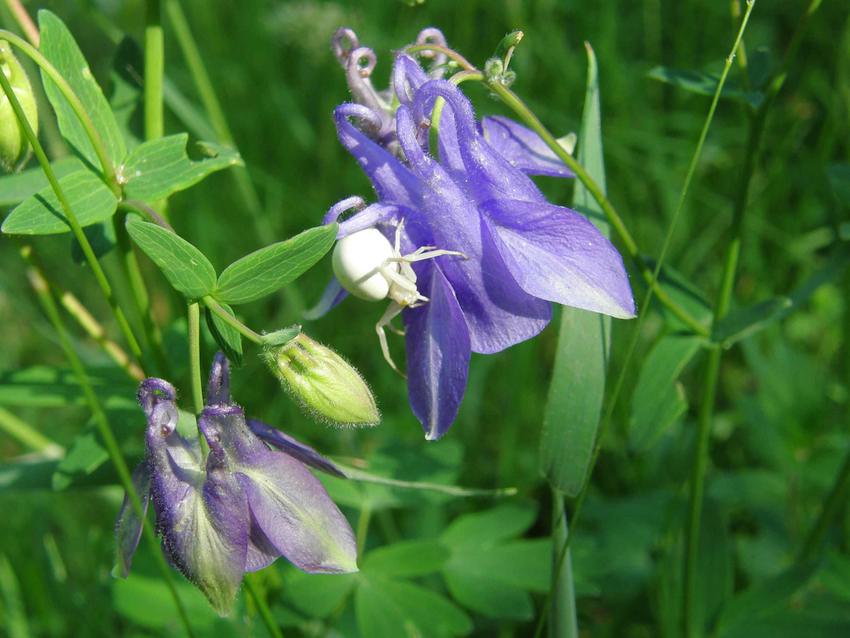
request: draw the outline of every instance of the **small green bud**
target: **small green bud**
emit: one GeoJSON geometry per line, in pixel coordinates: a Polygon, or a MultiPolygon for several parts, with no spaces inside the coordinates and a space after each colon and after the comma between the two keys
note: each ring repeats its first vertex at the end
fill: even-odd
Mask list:
{"type": "Polygon", "coordinates": [[[265,353],[266,360],[273,372],[280,380],[285,389],[292,395],[309,411],[321,418],[340,425],[375,425],[380,421],[380,415],[371,391],[356,369],[334,351],[301,333],[283,345],[268,348],[265,353]]]}
{"type": "MultiPolygon", "coordinates": [[[[4,92],[0,91],[0,166],[7,171],[14,171],[27,160],[31,151],[29,143],[10,102],[4,92]]],[[[5,41],[0,40],[0,70],[9,82],[15,95],[20,103],[26,117],[35,134],[38,135],[38,116],[36,99],[28,78],[22,66],[12,53],[10,45],[5,41]]]]}

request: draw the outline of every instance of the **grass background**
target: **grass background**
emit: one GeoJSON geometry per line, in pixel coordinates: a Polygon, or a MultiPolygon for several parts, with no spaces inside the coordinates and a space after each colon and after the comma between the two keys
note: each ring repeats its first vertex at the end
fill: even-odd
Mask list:
{"type": "MultiPolygon", "coordinates": [[[[557,135],[578,129],[586,65],[582,42],[591,42],[599,61],[608,190],[644,253],[657,254],[710,100],[646,78],[648,70],[657,65],[718,72],[735,34],[728,3],[711,0],[571,1],[429,0],[418,7],[385,0],[346,3],[243,1],[236,3],[183,2],[228,120],[262,201],[261,223],[247,210],[228,175],[220,173],[169,201],[172,223],[221,268],[247,252],[317,224],[328,206],[351,193],[370,197],[369,182],[337,142],[330,112],[348,96],[342,73],[329,49],[330,35],[346,24],[379,53],[375,84],[385,86],[394,50],[413,40],[420,28],[436,25],[465,57],[481,65],[507,30],[520,28],[526,36],[514,57],[515,89],[557,135]]],[[[716,591],[730,593],[780,573],[799,547],[846,450],[850,371],[847,341],[847,276],[821,287],[808,304],[787,319],[734,348],[724,359],[713,445],[707,517],[717,526],[716,591]]],[[[847,217],[847,205],[829,184],[829,166],[848,162],[850,116],[850,19],[845,2],[827,1],[813,20],[768,124],[746,220],[736,304],[746,305],[791,290],[823,262],[833,228],[847,217]]],[[[588,636],[670,636],[679,510],[690,465],[694,415],[692,409],[647,454],[632,454],[625,441],[630,399],[626,392],[603,452],[574,547],[580,624],[588,636]]],[[[147,635],[146,630],[110,578],[113,523],[121,495],[117,488],[11,491],[0,485],[1,625],[9,636],[69,636],[147,635]]],[[[539,432],[556,337],[551,326],[540,338],[491,357],[473,356],[470,384],[457,424],[443,441],[428,444],[428,456],[452,465],[456,482],[477,487],[518,486],[523,500],[549,502],[536,466],[539,432]]],[[[351,299],[330,315],[305,327],[312,336],[334,347],[361,369],[379,399],[385,421],[372,431],[331,430],[300,415],[251,350],[234,378],[234,395],[253,414],[332,454],[369,459],[380,449],[415,460],[423,455],[422,431],[407,407],[405,385],[382,361],[372,328],[383,308],[351,299]]],[[[746,135],[746,120],[740,104],[722,101],[667,261],[713,299],[717,286],[746,135]]],[[[0,250],[0,371],[35,365],[63,365],[62,354],[26,283],[12,240],[3,238],[0,250]]],[[[139,2],[27,2],[30,11],[49,6],[67,23],[104,86],[118,32],[141,38],[144,6],[139,2]]],[[[823,575],[800,605],[807,629],[850,622],[850,522],[845,509],[823,575]]],[[[437,533],[456,515],[489,507],[486,500],[471,499],[389,509],[368,534],[369,547],[437,533]]],[[[293,323],[319,296],[331,270],[327,259],[282,294],[242,308],[248,326],[269,330],[293,323]]],[[[806,3],[760,1],[745,39],[751,57],[762,46],[778,61],[806,3]]],[[[81,266],[69,266],[69,240],[61,235],[35,242],[51,273],[103,318],[109,314],[81,266]]],[[[14,412],[65,446],[86,423],[83,409],[20,407],[14,412]]],[[[145,268],[161,325],[171,325],[173,360],[186,369],[178,306],[155,268],[145,268]]],[[[188,98],[197,101],[191,77],[166,22],[166,73],[188,98]]],[[[141,455],[142,418],[130,416],[114,425],[129,457],[141,455]]],[[[476,616],[475,635],[529,635],[530,624],[493,622],[476,616]]],[[[657,313],[646,322],[628,384],[632,386],[644,354],[665,326],[657,313]]],[[[276,580],[286,569],[277,563],[266,577],[274,613],[286,616],[286,591],[276,580]]],[[[262,635],[256,620],[247,610],[213,631],[262,635]]],[[[539,180],[553,202],[564,204],[572,197],[569,182],[539,180]]],[[[505,112],[477,86],[468,90],[481,114],[505,112]]],[[[699,400],[698,364],[683,372],[684,395],[699,400]]],[[[629,334],[632,325],[616,323],[613,371],[629,334]]],[[[23,450],[4,434],[0,439],[0,458],[11,459],[23,450]]],[[[79,345],[90,364],[104,361],[92,344],[80,339],[79,345]]],[[[544,506],[530,535],[546,535],[549,507],[544,506]]],[[[167,113],[166,133],[182,132],[186,125],[167,113]]],[[[143,550],[138,569],[154,573],[143,550]]],[[[188,396],[187,376],[175,380],[188,396]]],[[[403,356],[400,340],[392,341],[397,358],[403,356]]],[[[310,625],[289,630],[310,634],[310,625]]]]}

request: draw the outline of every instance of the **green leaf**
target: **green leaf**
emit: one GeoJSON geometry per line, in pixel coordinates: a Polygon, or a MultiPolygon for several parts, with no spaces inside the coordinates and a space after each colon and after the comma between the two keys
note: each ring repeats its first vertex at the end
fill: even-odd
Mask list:
{"type": "Polygon", "coordinates": [[[687,409],[684,392],[677,380],[683,369],[699,349],[701,340],[694,336],[673,334],[663,337],[654,346],[646,358],[640,373],[632,398],[629,433],[630,446],[636,451],[644,451],[653,445],[658,439],[687,409]]]}
{"type": "MultiPolygon", "coordinates": [[[[122,160],[127,152],[122,135],[109,105],[73,37],[59,17],[45,9],[38,12],[40,35],[40,50],[68,83],[79,99],[105,144],[109,157],[116,167],[122,160]]],[[[101,164],[82,125],[54,82],[42,71],[42,78],[47,96],[56,113],[59,127],[64,138],[94,167],[101,168],[101,164]]]]}
{"type": "Polygon", "coordinates": [[[408,635],[425,636],[438,638],[465,635],[473,629],[472,622],[466,614],[443,596],[427,589],[407,582],[372,577],[362,580],[355,596],[355,607],[358,627],[362,636],[373,638],[396,638],[408,635]]]}
{"type": "MultiPolygon", "coordinates": [[[[132,573],[127,579],[119,578],[111,579],[112,587],[112,602],[117,612],[137,625],[151,629],[167,629],[169,634],[181,626],[169,588],[161,578],[154,578],[132,573]]],[[[199,590],[184,581],[176,579],[174,584],[190,618],[193,629],[207,629],[214,625],[223,624],[199,590]]]]}
{"type": "Polygon", "coordinates": [[[354,574],[308,574],[291,568],[284,577],[284,589],[287,601],[310,618],[324,618],[334,612],[349,594],[356,584],[359,577],[354,574]]]}
{"type": "Polygon", "coordinates": [[[713,330],[712,340],[724,347],[729,347],[736,342],[749,336],[784,316],[786,310],[792,306],[792,300],[787,297],[777,297],[763,301],[751,306],[735,309],[718,321],[713,330]]]}
{"type": "Polygon", "coordinates": [[[465,606],[488,617],[527,620],[533,617],[534,608],[529,591],[546,591],[549,587],[551,570],[550,551],[552,546],[550,539],[516,540],[534,521],[536,514],[533,506],[512,502],[484,512],[465,515],[457,519],[445,531],[439,539],[451,550],[451,555],[443,570],[443,576],[453,597],[465,606]]]}
{"type": "MultiPolygon", "coordinates": [[[[64,211],[52,188],[48,186],[20,204],[7,216],[2,226],[2,232],[8,234],[31,235],[46,235],[70,232],[71,228],[65,216],[64,211]]],[[[117,209],[117,200],[108,187],[93,173],[87,170],[82,170],[66,176],[59,180],[60,186],[81,227],[85,227],[109,219],[117,209]]]]}
{"type": "MultiPolygon", "coordinates": [[[[586,481],[598,429],[603,401],[610,335],[610,318],[571,308],[563,308],[554,366],[545,409],[540,449],[540,467],[552,486],[574,498],[586,481]]],[[[592,50],[588,47],[588,62],[587,83],[580,135],[578,160],[605,192],[605,174],[603,157],[597,64],[592,50]]],[[[586,188],[578,181],[575,186],[574,206],[598,212],[600,207],[586,188]]],[[[600,221],[593,220],[604,234],[608,235],[607,225],[600,221]]]]}
{"type": "Polygon", "coordinates": [[[694,626],[704,626],[715,617],[722,606],[732,595],[734,578],[733,550],[729,535],[729,523],[720,506],[708,499],[701,520],[698,556],[694,615],[697,619],[694,626]]]}
{"type": "Polygon", "coordinates": [[[845,208],[850,208],[850,164],[840,164],[836,163],[829,166],[828,171],[828,177],[831,188],[836,197],[845,208]]]}
{"type": "Polygon", "coordinates": [[[373,550],[365,558],[361,568],[364,573],[390,577],[411,577],[425,575],[439,571],[442,566],[449,558],[449,550],[442,544],[436,541],[420,540],[409,540],[400,542],[373,550]]]}
{"type": "MultiPolygon", "coordinates": [[[[716,91],[719,77],[707,73],[690,70],[675,69],[658,65],[647,73],[648,77],[672,85],[690,92],[708,96],[713,96],[716,91]]],[[[747,104],[754,108],[758,108],[765,97],[760,91],[746,91],[737,87],[731,82],[726,82],[721,92],[721,98],[729,99],[747,104]]]]}
{"type": "MultiPolygon", "coordinates": [[[[87,406],[86,400],[75,375],[70,369],[42,366],[36,366],[20,369],[0,372],[0,405],[51,408],[70,406],[87,406]]],[[[87,367],[87,373],[95,392],[104,402],[104,408],[116,410],[138,410],[134,397],[136,390],[135,384],[128,382],[124,373],[116,368],[105,368],[87,367]]]]}
{"type": "Polygon", "coordinates": [[[791,596],[807,584],[816,571],[817,563],[807,563],[793,567],[766,581],[759,583],[739,594],[725,604],[720,614],[715,634],[719,638],[748,635],[746,631],[758,620],[778,611],[785,609],[789,606],[791,596]]]}
{"type": "MultiPolygon", "coordinates": [[[[7,207],[16,205],[40,191],[50,186],[41,167],[35,167],[16,173],[0,176],[0,207],[7,207]]],[[[51,167],[58,179],[84,169],[83,163],[76,157],[65,157],[51,163],[51,167]]]]}
{"type": "Polygon", "coordinates": [[[277,346],[286,344],[300,334],[301,330],[301,326],[296,324],[270,333],[264,333],[263,338],[264,344],[268,346],[277,346]]]}
{"type": "MultiPolygon", "coordinates": [[[[243,359],[242,336],[235,328],[217,314],[207,309],[206,314],[207,325],[213,337],[220,348],[231,362],[237,365],[241,365],[243,359]]],[[[221,306],[228,314],[235,317],[235,314],[230,306],[222,303],[221,306]]]]}
{"type": "Polygon", "coordinates": [[[183,190],[197,183],[213,172],[237,165],[242,165],[242,160],[237,152],[229,148],[213,143],[197,142],[196,145],[202,156],[200,160],[194,161],[189,158],[186,152],[188,133],[181,133],[142,143],[129,154],[122,167],[119,179],[124,183],[124,191],[127,198],[149,201],[165,198],[178,191],[183,190]]]}
{"type": "MultiPolygon", "coordinates": [[[[658,280],[660,286],[670,297],[674,301],[698,321],[709,328],[713,315],[712,308],[705,294],[682,274],[667,264],[664,264],[661,269],[658,280]]],[[[692,331],[690,327],[685,324],[665,307],[659,305],[658,309],[665,318],[668,325],[672,330],[692,331]]],[[[657,265],[653,259],[643,258],[650,268],[654,269],[657,265]]]]}
{"type": "Polygon", "coordinates": [[[190,299],[196,299],[211,293],[215,287],[216,275],[214,267],[196,247],[172,232],[155,224],[146,222],[136,216],[128,216],[126,226],[132,239],[160,269],[174,289],[190,299]]]}
{"type": "Polygon", "coordinates": [[[241,304],[250,302],[271,294],[296,279],[326,254],[335,241],[338,228],[337,224],[331,224],[307,230],[285,241],[276,243],[256,251],[240,259],[229,266],[221,273],[214,296],[221,301],[233,304],[241,304]]]}
{"type": "Polygon", "coordinates": [[[52,477],[52,483],[53,489],[58,491],[65,490],[80,477],[90,475],[108,460],[109,456],[102,444],[93,423],[89,423],[83,431],[76,437],[59,463],[52,477]]]}

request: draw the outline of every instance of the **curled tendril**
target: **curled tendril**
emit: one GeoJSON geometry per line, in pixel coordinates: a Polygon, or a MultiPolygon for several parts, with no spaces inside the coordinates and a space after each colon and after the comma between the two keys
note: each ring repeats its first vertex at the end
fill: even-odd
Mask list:
{"type": "Polygon", "coordinates": [[[375,52],[371,48],[365,47],[358,47],[350,51],[348,59],[346,63],[346,69],[348,73],[352,73],[356,71],[360,77],[365,79],[370,77],[376,65],[377,60],[375,52]]]}
{"type": "Polygon", "coordinates": [[[359,47],[359,41],[356,34],[352,29],[345,27],[340,27],[334,34],[332,38],[332,49],[334,54],[342,66],[346,69],[348,59],[352,51],[359,47]]]}
{"type": "MultiPolygon", "coordinates": [[[[431,60],[431,64],[427,74],[433,79],[441,79],[445,71],[445,66],[448,61],[448,57],[445,53],[432,50],[419,51],[419,57],[426,59],[431,60]]],[[[418,35],[416,41],[416,45],[435,45],[448,48],[447,40],[441,30],[433,27],[429,27],[422,30],[418,35]]]]}

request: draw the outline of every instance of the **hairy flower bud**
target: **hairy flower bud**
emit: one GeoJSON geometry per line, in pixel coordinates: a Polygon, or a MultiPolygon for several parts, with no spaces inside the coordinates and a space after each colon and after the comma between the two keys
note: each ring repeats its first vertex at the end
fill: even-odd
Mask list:
{"type": "MultiPolygon", "coordinates": [[[[23,129],[6,94],[0,91],[0,166],[7,171],[13,171],[29,157],[30,147],[23,129]]],[[[36,100],[28,78],[22,66],[14,56],[8,43],[0,39],[0,70],[9,82],[15,95],[20,103],[26,117],[35,134],[38,132],[38,117],[36,100]]]]}
{"type": "Polygon", "coordinates": [[[334,351],[301,333],[284,345],[267,349],[265,356],[268,364],[287,390],[310,411],[322,418],[340,425],[373,425],[379,423],[380,415],[370,390],[358,371],[334,351]]]}

